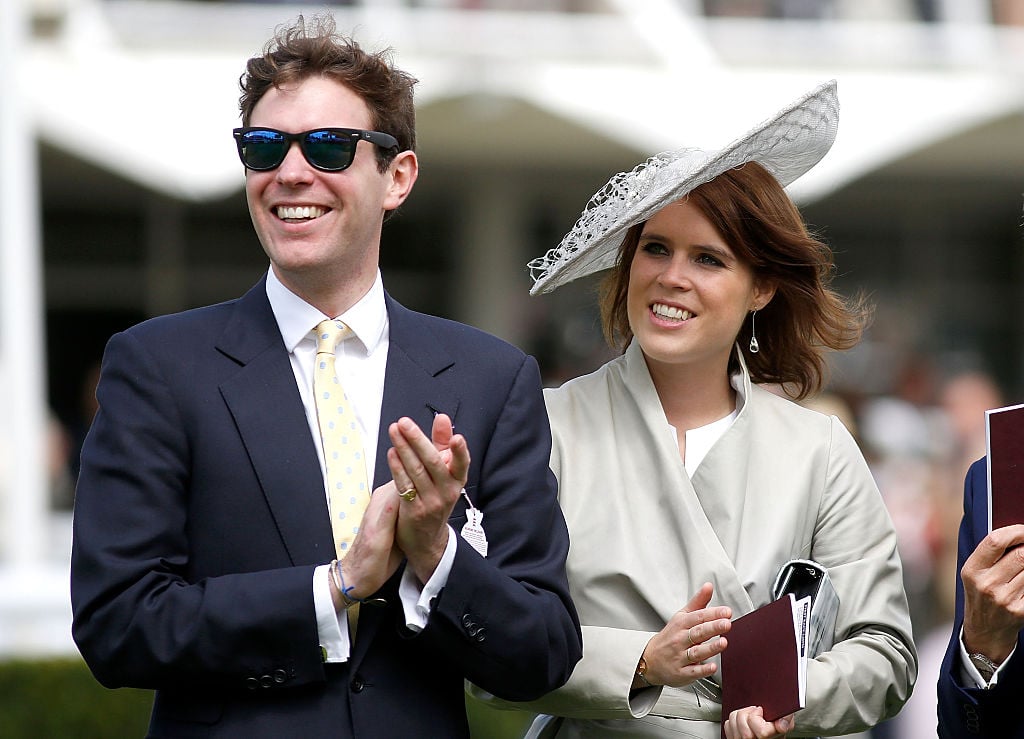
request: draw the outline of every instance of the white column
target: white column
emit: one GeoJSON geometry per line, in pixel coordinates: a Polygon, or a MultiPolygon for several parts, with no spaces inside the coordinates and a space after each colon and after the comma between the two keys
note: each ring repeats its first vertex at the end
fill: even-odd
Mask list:
{"type": "Polygon", "coordinates": [[[463,200],[463,215],[458,239],[457,280],[453,288],[457,295],[457,319],[492,333],[520,346],[524,332],[525,302],[528,296],[529,282],[524,258],[528,211],[523,201],[523,189],[506,173],[491,175],[483,174],[466,179],[463,200]]]}
{"type": "Polygon", "coordinates": [[[187,273],[184,216],[184,210],[181,203],[160,195],[152,194],[147,205],[145,233],[146,245],[146,257],[145,278],[147,287],[145,308],[148,316],[161,315],[178,311],[186,307],[187,295],[187,273]]]}
{"type": "Polygon", "coordinates": [[[41,255],[37,147],[26,95],[29,30],[28,2],[0,0],[0,115],[0,304],[0,533],[0,566],[24,571],[40,563],[47,546],[47,525],[48,497],[44,439],[46,434],[44,332],[41,281],[41,255]]]}

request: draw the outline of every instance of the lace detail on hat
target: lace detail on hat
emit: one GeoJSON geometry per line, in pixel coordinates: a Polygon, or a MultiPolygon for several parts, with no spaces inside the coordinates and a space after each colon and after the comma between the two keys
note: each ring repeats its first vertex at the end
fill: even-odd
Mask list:
{"type": "Polygon", "coordinates": [[[614,266],[620,242],[630,227],[646,220],[670,203],[680,199],[693,189],[727,171],[750,161],[757,161],[785,187],[811,169],[829,150],[836,136],[839,110],[835,80],[820,86],[720,151],[685,148],[656,154],[629,171],[616,174],[590,199],[573,227],[558,246],[528,263],[533,285],[531,294],[543,293],[583,276],[614,266]]]}

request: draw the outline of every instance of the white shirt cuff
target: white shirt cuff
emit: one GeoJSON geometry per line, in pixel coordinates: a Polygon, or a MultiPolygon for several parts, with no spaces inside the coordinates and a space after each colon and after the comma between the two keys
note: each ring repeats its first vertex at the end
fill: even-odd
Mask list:
{"type": "Polygon", "coordinates": [[[410,568],[406,567],[399,586],[399,595],[405,614],[407,628],[419,633],[427,624],[432,601],[446,585],[457,548],[456,534],[452,528],[448,525],[448,541],[445,551],[434,572],[426,584],[421,589],[418,581],[410,568]]]}
{"type": "Polygon", "coordinates": [[[1013,656],[1015,648],[997,668],[990,681],[986,682],[980,673],[971,661],[963,640],[963,627],[961,627],[958,641],[961,655],[960,683],[964,686],[985,689],[995,686],[1004,667],[1009,663],[1013,656]]]}
{"type": "Polygon", "coordinates": [[[348,620],[344,611],[339,614],[335,609],[330,593],[329,572],[330,564],[325,564],[315,568],[313,576],[313,593],[319,641],[326,662],[346,662],[350,655],[350,644],[348,628],[348,620]]]}

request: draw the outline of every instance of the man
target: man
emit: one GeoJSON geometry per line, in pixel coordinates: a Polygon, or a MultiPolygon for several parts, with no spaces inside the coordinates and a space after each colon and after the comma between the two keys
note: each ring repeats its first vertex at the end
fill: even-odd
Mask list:
{"type": "Polygon", "coordinates": [[[1011,525],[988,532],[987,460],[982,459],[971,465],[965,481],[964,512],[958,538],[958,565],[960,576],[957,586],[954,628],[938,680],[938,735],[943,739],[980,738],[1005,739],[1024,738],[1024,713],[1020,704],[1024,682],[1024,660],[1018,652],[1024,623],[1024,547],[1024,525],[1011,525]]]}
{"type": "Polygon", "coordinates": [[[146,322],[110,339],[97,392],[100,408],[82,453],[72,560],[73,636],[102,684],[156,689],[150,734],[155,737],[358,737],[467,736],[463,680],[513,701],[534,698],[564,683],[581,653],[581,637],[563,571],[569,541],[548,466],[550,439],[536,362],[512,347],[470,327],[408,311],[384,292],[377,265],[382,221],[406,199],[417,177],[411,77],[333,33],[333,22],[322,18],[309,30],[301,17],[249,62],[241,81],[243,128],[236,131],[252,222],[272,265],[264,280],[238,300],[146,322]],[[362,494],[334,495],[351,482],[362,494]]]}

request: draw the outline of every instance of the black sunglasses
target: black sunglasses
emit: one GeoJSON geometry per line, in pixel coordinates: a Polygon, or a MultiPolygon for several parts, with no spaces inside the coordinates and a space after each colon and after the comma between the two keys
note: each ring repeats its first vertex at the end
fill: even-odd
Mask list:
{"type": "Polygon", "coordinates": [[[354,158],[359,140],[364,140],[386,149],[397,149],[399,145],[396,138],[387,133],[345,128],[321,128],[298,133],[289,133],[265,127],[242,127],[233,130],[240,160],[247,169],[258,171],[268,171],[277,168],[284,160],[293,141],[297,141],[307,162],[316,169],[329,172],[339,172],[350,166],[354,158]]]}

